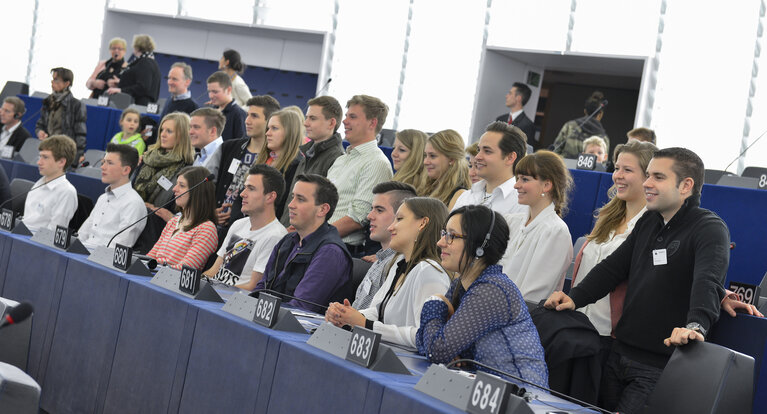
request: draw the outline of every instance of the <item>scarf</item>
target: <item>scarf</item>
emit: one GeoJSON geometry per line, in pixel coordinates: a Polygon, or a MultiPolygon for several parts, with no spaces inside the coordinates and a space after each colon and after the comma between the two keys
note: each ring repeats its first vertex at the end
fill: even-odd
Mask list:
{"type": "Polygon", "coordinates": [[[153,203],[158,194],[164,190],[158,185],[157,181],[162,175],[171,181],[177,174],[179,170],[185,166],[183,157],[165,149],[159,148],[155,148],[144,153],[143,160],[143,165],[139,171],[134,184],[134,188],[146,202],[153,203]]]}

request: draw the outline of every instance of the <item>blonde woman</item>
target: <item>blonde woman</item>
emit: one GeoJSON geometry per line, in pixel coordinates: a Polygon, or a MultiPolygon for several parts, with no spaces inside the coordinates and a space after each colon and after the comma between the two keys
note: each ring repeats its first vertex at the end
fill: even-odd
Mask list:
{"type": "Polygon", "coordinates": [[[424,184],[418,188],[419,195],[432,197],[442,201],[450,210],[460,195],[468,189],[471,183],[469,178],[468,163],[465,157],[464,147],[465,143],[461,136],[456,131],[448,129],[436,133],[428,138],[425,148],[424,168],[427,177],[424,184]]]}
{"type": "MultiPolygon", "coordinates": [[[[283,109],[272,114],[267,123],[266,138],[256,160],[255,164],[266,164],[272,166],[282,173],[286,183],[291,183],[303,154],[298,150],[303,138],[304,128],[299,115],[295,111],[288,109],[283,109]]],[[[282,211],[287,200],[288,191],[284,191],[283,197],[275,203],[275,211],[282,211]]]]}
{"type": "Polygon", "coordinates": [[[425,179],[423,159],[424,148],[428,137],[425,133],[414,129],[406,129],[396,133],[391,156],[395,173],[393,177],[393,181],[406,183],[418,188],[424,184],[425,179]]]}

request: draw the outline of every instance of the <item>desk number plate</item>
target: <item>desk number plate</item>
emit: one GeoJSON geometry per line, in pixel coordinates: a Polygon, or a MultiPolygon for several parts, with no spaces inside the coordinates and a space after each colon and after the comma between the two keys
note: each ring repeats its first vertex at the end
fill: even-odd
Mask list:
{"type": "Polygon", "coordinates": [[[66,227],[58,225],[56,228],[54,235],[54,246],[62,249],[66,249],[69,247],[70,239],[70,229],[66,227]]]}
{"type": "Polygon", "coordinates": [[[182,292],[187,293],[191,295],[196,295],[200,288],[200,279],[199,270],[197,269],[186,266],[183,266],[180,273],[179,282],[179,288],[182,292]]]}
{"type": "Polygon", "coordinates": [[[132,248],[119,244],[116,243],[113,256],[113,266],[118,269],[126,271],[130,265],[132,260],[132,248]]]}
{"type": "Polygon", "coordinates": [[[280,299],[272,295],[263,292],[259,292],[258,301],[256,305],[256,310],[253,319],[254,322],[269,328],[272,328],[277,320],[279,312],[281,301],[280,299]]]}
{"type": "Polygon", "coordinates": [[[485,373],[481,371],[477,371],[473,387],[472,385],[470,397],[467,404],[466,411],[473,414],[497,414],[504,413],[509,397],[509,383],[497,377],[485,373]]]}
{"type": "Polygon", "coordinates": [[[381,335],[370,330],[359,326],[355,326],[352,332],[346,357],[346,360],[354,362],[365,367],[369,367],[375,361],[379,344],[381,339],[381,335]]]}

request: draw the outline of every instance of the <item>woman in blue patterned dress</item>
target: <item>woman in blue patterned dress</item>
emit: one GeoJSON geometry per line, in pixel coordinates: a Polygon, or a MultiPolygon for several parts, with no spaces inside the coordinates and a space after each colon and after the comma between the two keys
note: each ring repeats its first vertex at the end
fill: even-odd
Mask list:
{"type": "MultiPolygon", "coordinates": [[[[519,289],[502,271],[502,267],[497,263],[505,252],[509,237],[509,229],[501,215],[482,205],[471,205],[457,209],[451,213],[438,245],[441,249],[442,266],[448,271],[458,272],[461,276],[453,282],[446,296],[436,295],[429,298],[422,308],[420,326],[416,336],[416,344],[419,352],[435,363],[446,363],[456,358],[471,359],[522,378],[544,387],[548,387],[548,373],[540,340],[519,289]]],[[[499,375],[478,365],[477,369],[499,375]]],[[[515,382],[513,378],[504,377],[515,382]]]]}

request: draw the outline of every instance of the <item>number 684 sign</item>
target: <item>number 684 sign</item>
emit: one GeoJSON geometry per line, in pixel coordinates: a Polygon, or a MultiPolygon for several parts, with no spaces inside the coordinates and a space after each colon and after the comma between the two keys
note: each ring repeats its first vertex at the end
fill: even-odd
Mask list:
{"type": "Polygon", "coordinates": [[[497,414],[504,413],[508,402],[511,384],[502,379],[488,374],[481,371],[477,371],[475,380],[471,390],[470,398],[467,403],[466,411],[473,414],[497,414]]]}

